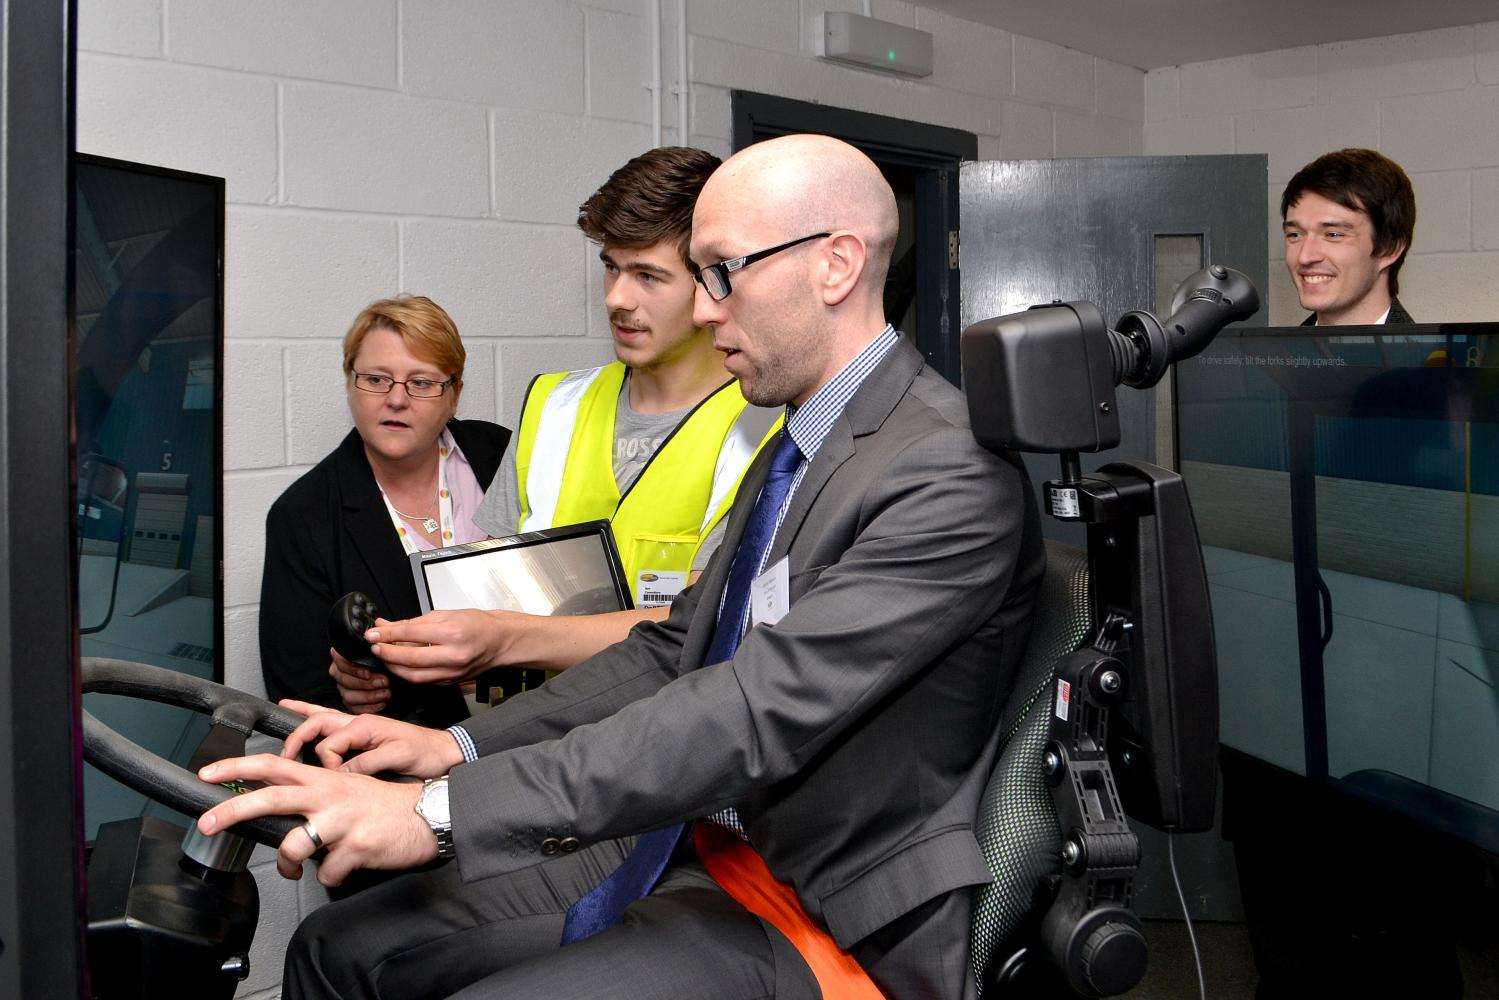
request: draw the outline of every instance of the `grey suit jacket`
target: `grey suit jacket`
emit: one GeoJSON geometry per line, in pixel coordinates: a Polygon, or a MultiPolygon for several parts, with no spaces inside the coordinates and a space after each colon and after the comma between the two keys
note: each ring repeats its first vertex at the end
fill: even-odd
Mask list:
{"type": "MultiPolygon", "coordinates": [[[[735,806],[757,851],[844,948],[941,894],[990,880],[972,829],[982,788],[993,761],[996,723],[1023,647],[1033,593],[1044,566],[1035,504],[1018,460],[997,458],[973,441],[963,398],[903,341],[871,372],[815,456],[791,503],[767,563],[788,556],[791,609],[778,623],[750,628],[732,662],[703,665],[730,562],[752,504],[735,505],[724,544],[698,583],[678,598],[667,621],[637,626],[626,640],[541,687],[468,722],[482,759],[454,770],[451,783],[457,857],[464,880],[484,878],[544,861],[547,851],[670,825],[735,806]]],[[[763,449],[739,494],[754,498],[766,475],[771,449],[763,449]]]]}

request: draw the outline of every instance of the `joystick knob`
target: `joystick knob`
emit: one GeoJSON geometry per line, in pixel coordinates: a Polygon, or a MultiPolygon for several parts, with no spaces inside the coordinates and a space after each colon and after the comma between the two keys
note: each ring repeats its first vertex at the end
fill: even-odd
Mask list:
{"type": "Polygon", "coordinates": [[[332,606],[329,621],[329,633],[331,644],[340,655],[351,662],[365,668],[384,672],[384,664],[372,653],[370,644],[364,639],[364,632],[373,626],[375,618],[379,616],[379,609],[366,594],[356,591],[347,594],[332,606]]]}

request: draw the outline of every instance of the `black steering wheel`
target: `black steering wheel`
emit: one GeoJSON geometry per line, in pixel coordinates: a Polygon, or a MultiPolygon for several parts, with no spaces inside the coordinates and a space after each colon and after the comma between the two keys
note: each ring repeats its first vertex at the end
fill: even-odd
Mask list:
{"type": "MultiPolygon", "coordinates": [[[[305,718],[258,697],[204,679],[160,667],[109,658],[82,657],[82,692],[114,694],[175,705],[210,715],[214,725],[225,726],[247,737],[254,731],[284,740],[305,718]]],[[[82,711],[84,758],[102,772],[147,797],[193,817],[238,794],[228,788],[204,782],[194,774],[127,739],[86,711],[82,711]]],[[[274,848],[288,833],[304,821],[301,816],[265,816],[235,825],[230,831],[274,848]]]]}

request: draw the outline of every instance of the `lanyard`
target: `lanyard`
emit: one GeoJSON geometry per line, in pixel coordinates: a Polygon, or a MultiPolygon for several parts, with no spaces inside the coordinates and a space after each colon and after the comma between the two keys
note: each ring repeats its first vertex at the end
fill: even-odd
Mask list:
{"type": "MultiPolygon", "coordinates": [[[[456,446],[448,431],[444,430],[439,438],[438,447],[439,458],[438,469],[438,516],[441,532],[433,547],[440,547],[452,543],[454,526],[451,495],[446,486],[445,467],[447,457],[456,446]]],[[[395,509],[385,491],[377,482],[380,493],[404,550],[409,555],[420,550],[410,529],[399,512],[395,509]]]]}

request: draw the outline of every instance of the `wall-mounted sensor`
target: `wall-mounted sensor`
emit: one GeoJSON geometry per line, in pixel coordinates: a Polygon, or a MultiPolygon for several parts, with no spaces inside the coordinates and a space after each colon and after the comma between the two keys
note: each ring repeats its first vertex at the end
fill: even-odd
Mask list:
{"type": "Polygon", "coordinates": [[[820,16],[821,23],[819,56],[826,59],[912,77],[925,77],[933,73],[933,36],[927,32],[848,12],[829,12],[820,16]]]}

